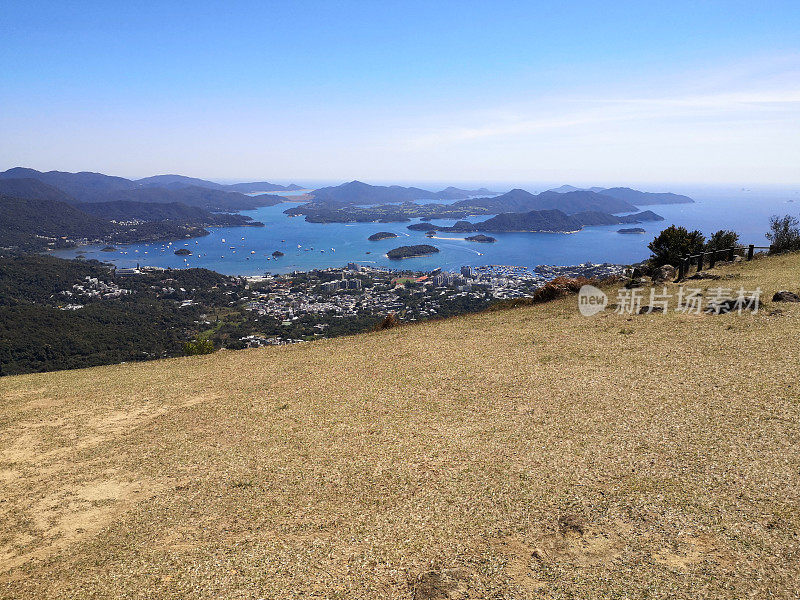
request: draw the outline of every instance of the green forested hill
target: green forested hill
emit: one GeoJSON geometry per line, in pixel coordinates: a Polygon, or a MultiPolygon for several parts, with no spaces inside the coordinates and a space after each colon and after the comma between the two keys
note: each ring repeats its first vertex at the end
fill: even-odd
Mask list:
{"type": "Polygon", "coordinates": [[[0,248],[16,246],[24,250],[38,250],[46,246],[47,241],[40,238],[45,237],[55,241],[56,246],[63,245],[62,237],[96,239],[108,237],[118,230],[115,225],[97,217],[87,214],[64,202],[46,199],[23,199],[0,195],[0,248]]]}
{"type": "Polygon", "coordinates": [[[191,206],[178,202],[163,203],[159,202],[146,202],[126,200],[77,204],[76,208],[89,214],[108,220],[122,221],[131,220],[150,221],[154,222],[169,221],[188,225],[203,226],[242,226],[252,223],[252,218],[240,215],[225,213],[214,213],[197,206],[191,206]]]}
{"type": "Polygon", "coordinates": [[[58,201],[68,203],[76,203],[75,199],[65,192],[58,188],[33,178],[10,178],[6,179],[0,178],[0,195],[3,195],[16,198],[58,201]]]}
{"type": "Polygon", "coordinates": [[[149,359],[180,354],[181,346],[198,327],[201,312],[212,306],[227,306],[229,299],[224,290],[237,288],[239,284],[231,278],[203,269],[184,269],[138,276],[134,280],[116,277],[112,268],[96,261],[69,261],[42,255],[27,255],[0,259],[0,375],[82,367],[126,361],[149,359]],[[95,278],[104,284],[115,286],[127,292],[111,299],[64,295],[76,285],[87,285],[86,278],[95,278]],[[199,304],[182,307],[180,300],[190,298],[199,304]],[[63,310],[73,302],[83,306],[77,310],[63,310]]]}

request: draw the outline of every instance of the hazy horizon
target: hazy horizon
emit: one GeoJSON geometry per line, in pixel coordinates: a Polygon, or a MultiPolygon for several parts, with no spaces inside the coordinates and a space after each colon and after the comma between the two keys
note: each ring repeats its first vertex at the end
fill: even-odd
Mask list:
{"type": "MultiPolygon", "coordinates": [[[[225,185],[265,181],[279,185],[297,184],[306,189],[317,189],[321,187],[336,186],[355,180],[372,185],[380,186],[397,185],[427,189],[435,191],[451,186],[464,189],[475,189],[483,187],[496,191],[504,192],[514,188],[521,188],[533,192],[539,192],[567,185],[579,188],[602,187],[633,187],[643,191],[660,192],[668,191],[685,193],[705,189],[716,191],[731,190],[746,192],[779,192],[800,193],[800,181],[783,183],[738,181],[722,182],[696,181],[672,181],[590,180],[586,181],[566,180],[543,181],[539,180],[501,180],[467,179],[454,180],[448,179],[378,179],[359,177],[348,179],[336,178],[320,179],[299,177],[290,178],[268,175],[259,175],[248,177],[208,177],[201,173],[185,173],[163,172],[131,175],[117,172],[103,172],[88,168],[70,172],[92,172],[134,180],[154,176],[177,175],[206,180],[225,185]]],[[[0,172],[16,167],[31,168],[42,172],[51,171],[66,171],[58,168],[39,168],[29,165],[0,165],[0,172]]]]}
{"type": "Polygon", "coordinates": [[[89,170],[134,178],[169,172],[216,180],[337,181],[535,181],[602,184],[800,185],[800,6],[795,2],[673,2],[663,6],[626,2],[599,5],[585,0],[569,4],[465,3],[247,3],[221,9],[215,4],[142,3],[134,5],[85,4],[79,9],[57,2],[10,2],[0,26],[5,45],[0,64],[7,75],[0,93],[0,164],[63,171],[89,170]]]}

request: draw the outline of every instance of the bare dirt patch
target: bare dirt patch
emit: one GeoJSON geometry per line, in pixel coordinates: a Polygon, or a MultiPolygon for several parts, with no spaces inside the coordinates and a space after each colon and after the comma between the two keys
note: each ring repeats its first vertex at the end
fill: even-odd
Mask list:
{"type": "Polygon", "coordinates": [[[731,555],[714,536],[706,534],[686,534],[677,537],[670,546],[653,553],[651,558],[657,563],[678,571],[686,571],[698,565],[707,564],[714,567],[720,567],[730,569],[733,565],[733,559],[731,555]]]}
{"type": "Polygon", "coordinates": [[[0,572],[7,571],[32,559],[42,559],[71,545],[89,539],[111,523],[116,515],[130,507],[134,503],[152,497],[159,488],[151,482],[130,482],[105,479],[98,479],[57,491],[34,503],[24,511],[24,521],[29,523],[27,531],[18,533],[11,542],[4,545],[4,551],[0,559],[0,572]]]}

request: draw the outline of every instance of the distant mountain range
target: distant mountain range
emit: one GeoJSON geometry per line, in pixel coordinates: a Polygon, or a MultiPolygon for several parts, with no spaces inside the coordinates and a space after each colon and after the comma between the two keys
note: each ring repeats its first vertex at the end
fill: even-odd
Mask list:
{"type": "Polygon", "coordinates": [[[102,202],[116,200],[132,200],[146,202],[181,202],[211,210],[242,210],[271,205],[284,200],[278,196],[270,195],[246,196],[247,193],[274,191],[288,191],[303,189],[296,185],[283,186],[266,182],[259,182],[225,185],[205,180],[177,175],[162,175],[136,180],[90,172],[73,173],[56,171],[42,172],[30,168],[16,167],[0,173],[0,180],[17,179],[32,179],[59,189],[76,202],[102,202]]]}
{"type": "Polygon", "coordinates": [[[478,190],[466,190],[450,187],[437,193],[413,187],[391,186],[373,186],[356,180],[342,185],[314,190],[312,202],[287,209],[286,213],[292,215],[304,214],[308,222],[395,221],[407,220],[414,217],[435,218],[462,218],[467,215],[514,213],[549,210],[559,210],[567,214],[590,212],[612,214],[638,211],[638,205],[694,202],[689,197],[668,193],[651,193],[625,188],[594,188],[582,190],[568,186],[535,194],[522,189],[514,189],[504,194],[489,196],[485,187],[478,190]],[[445,204],[415,204],[414,200],[431,199],[453,200],[460,195],[464,198],[445,204]]]}
{"type": "Polygon", "coordinates": [[[375,186],[355,180],[338,186],[325,187],[314,190],[312,194],[314,203],[322,203],[342,206],[352,204],[361,204],[365,205],[391,203],[406,202],[418,200],[451,200],[464,199],[477,195],[490,195],[496,193],[484,188],[476,190],[468,190],[452,187],[436,192],[414,187],[405,187],[397,185],[387,186],[375,186]]]}
{"type": "Polygon", "coordinates": [[[462,189],[450,186],[436,193],[436,199],[447,200],[456,200],[476,196],[496,195],[498,193],[487,189],[485,187],[473,190],[462,189]]]}
{"type": "Polygon", "coordinates": [[[292,191],[304,189],[296,184],[285,186],[268,182],[254,182],[226,185],[206,180],[171,174],[154,176],[136,180],[140,186],[174,189],[186,187],[199,187],[225,191],[244,193],[292,191]]]}
{"type": "Polygon", "coordinates": [[[588,224],[611,224],[626,223],[626,217],[613,217],[612,212],[636,212],[636,207],[624,201],[590,192],[572,192],[564,195],[553,192],[535,195],[522,190],[514,190],[497,198],[481,198],[446,204],[431,203],[421,204],[410,202],[373,206],[347,205],[343,206],[312,202],[291,207],[283,212],[291,216],[305,215],[305,221],[318,223],[377,222],[404,222],[418,217],[424,222],[414,225],[415,229],[426,230],[426,222],[435,219],[463,219],[467,216],[491,215],[508,213],[515,214],[546,210],[558,210],[569,215],[581,213],[588,224]]]}
{"type": "Polygon", "coordinates": [[[134,189],[138,187],[135,182],[121,177],[110,176],[98,173],[86,172],[72,173],[55,171],[43,172],[28,168],[16,167],[0,173],[0,179],[34,179],[59,189],[78,201],[88,201],[103,200],[102,195],[112,191],[134,189]]]}
{"type": "Polygon", "coordinates": [[[563,193],[549,191],[536,194],[520,189],[515,189],[502,195],[491,198],[481,198],[465,200],[454,203],[456,207],[478,207],[493,213],[516,212],[524,212],[557,209],[569,214],[585,211],[597,211],[609,213],[632,212],[637,210],[636,206],[626,201],[589,191],[574,191],[563,193]]]}
{"type": "Polygon", "coordinates": [[[564,194],[579,191],[587,191],[613,197],[639,206],[646,205],[687,203],[692,203],[695,201],[688,196],[671,193],[659,193],[645,192],[625,187],[601,188],[603,187],[578,188],[568,185],[563,185],[548,191],[564,194]]]}
{"type": "MultiPolygon", "coordinates": [[[[64,190],[34,178],[20,178],[0,177],[0,253],[9,253],[67,247],[84,240],[113,243],[163,240],[206,235],[205,227],[264,225],[239,214],[212,212],[205,207],[215,210],[236,210],[240,208],[279,203],[282,198],[271,196],[252,196],[197,187],[190,187],[172,190],[160,188],[119,189],[105,192],[101,195],[112,200],[81,202],[64,190]]],[[[114,178],[98,174],[58,174],[46,177],[68,188],[86,191],[103,187],[122,185],[114,178]]],[[[13,169],[14,174],[30,174],[28,170],[13,169]]]]}
{"type": "Polygon", "coordinates": [[[577,191],[590,191],[600,193],[606,188],[601,187],[579,188],[574,186],[568,185],[563,185],[561,186],[547,191],[553,191],[559,193],[565,193],[577,191]]]}
{"type": "Polygon", "coordinates": [[[694,200],[687,196],[671,193],[659,193],[645,192],[624,187],[604,189],[601,193],[607,195],[638,205],[636,206],[648,205],[694,203],[694,200]]]}
{"type": "Polygon", "coordinates": [[[341,185],[322,188],[312,191],[312,206],[328,209],[341,208],[350,205],[374,205],[431,200],[455,201],[451,207],[480,208],[494,213],[557,209],[570,213],[591,210],[613,213],[635,211],[639,205],[685,203],[693,202],[692,198],[670,193],[649,193],[627,188],[606,188],[596,187],[581,189],[566,185],[536,195],[518,188],[501,195],[484,188],[469,190],[452,187],[436,192],[415,187],[391,186],[376,186],[355,180],[341,185]]]}

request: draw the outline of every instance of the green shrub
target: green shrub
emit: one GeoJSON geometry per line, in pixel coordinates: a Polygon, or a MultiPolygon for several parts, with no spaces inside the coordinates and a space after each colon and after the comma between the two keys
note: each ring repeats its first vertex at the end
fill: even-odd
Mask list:
{"type": "Polygon", "coordinates": [[[659,267],[666,264],[677,266],[680,260],[686,255],[696,254],[705,250],[705,238],[699,230],[689,231],[684,227],[677,227],[673,225],[660,233],[648,246],[652,253],[650,264],[654,267],[659,267]]]}
{"type": "Polygon", "coordinates": [[[771,242],[771,253],[780,253],[800,250],[800,223],[797,218],[787,215],[783,217],[773,216],[770,220],[770,232],[766,234],[767,239],[771,242]]]}
{"type": "Polygon", "coordinates": [[[207,339],[196,339],[183,343],[183,355],[188,356],[210,354],[215,351],[214,345],[212,341],[207,339]]]}
{"type": "Polygon", "coordinates": [[[709,251],[726,250],[730,248],[739,246],[739,236],[736,232],[728,230],[721,230],[712,234],[706,243],[705,250],[709,251]]]}

